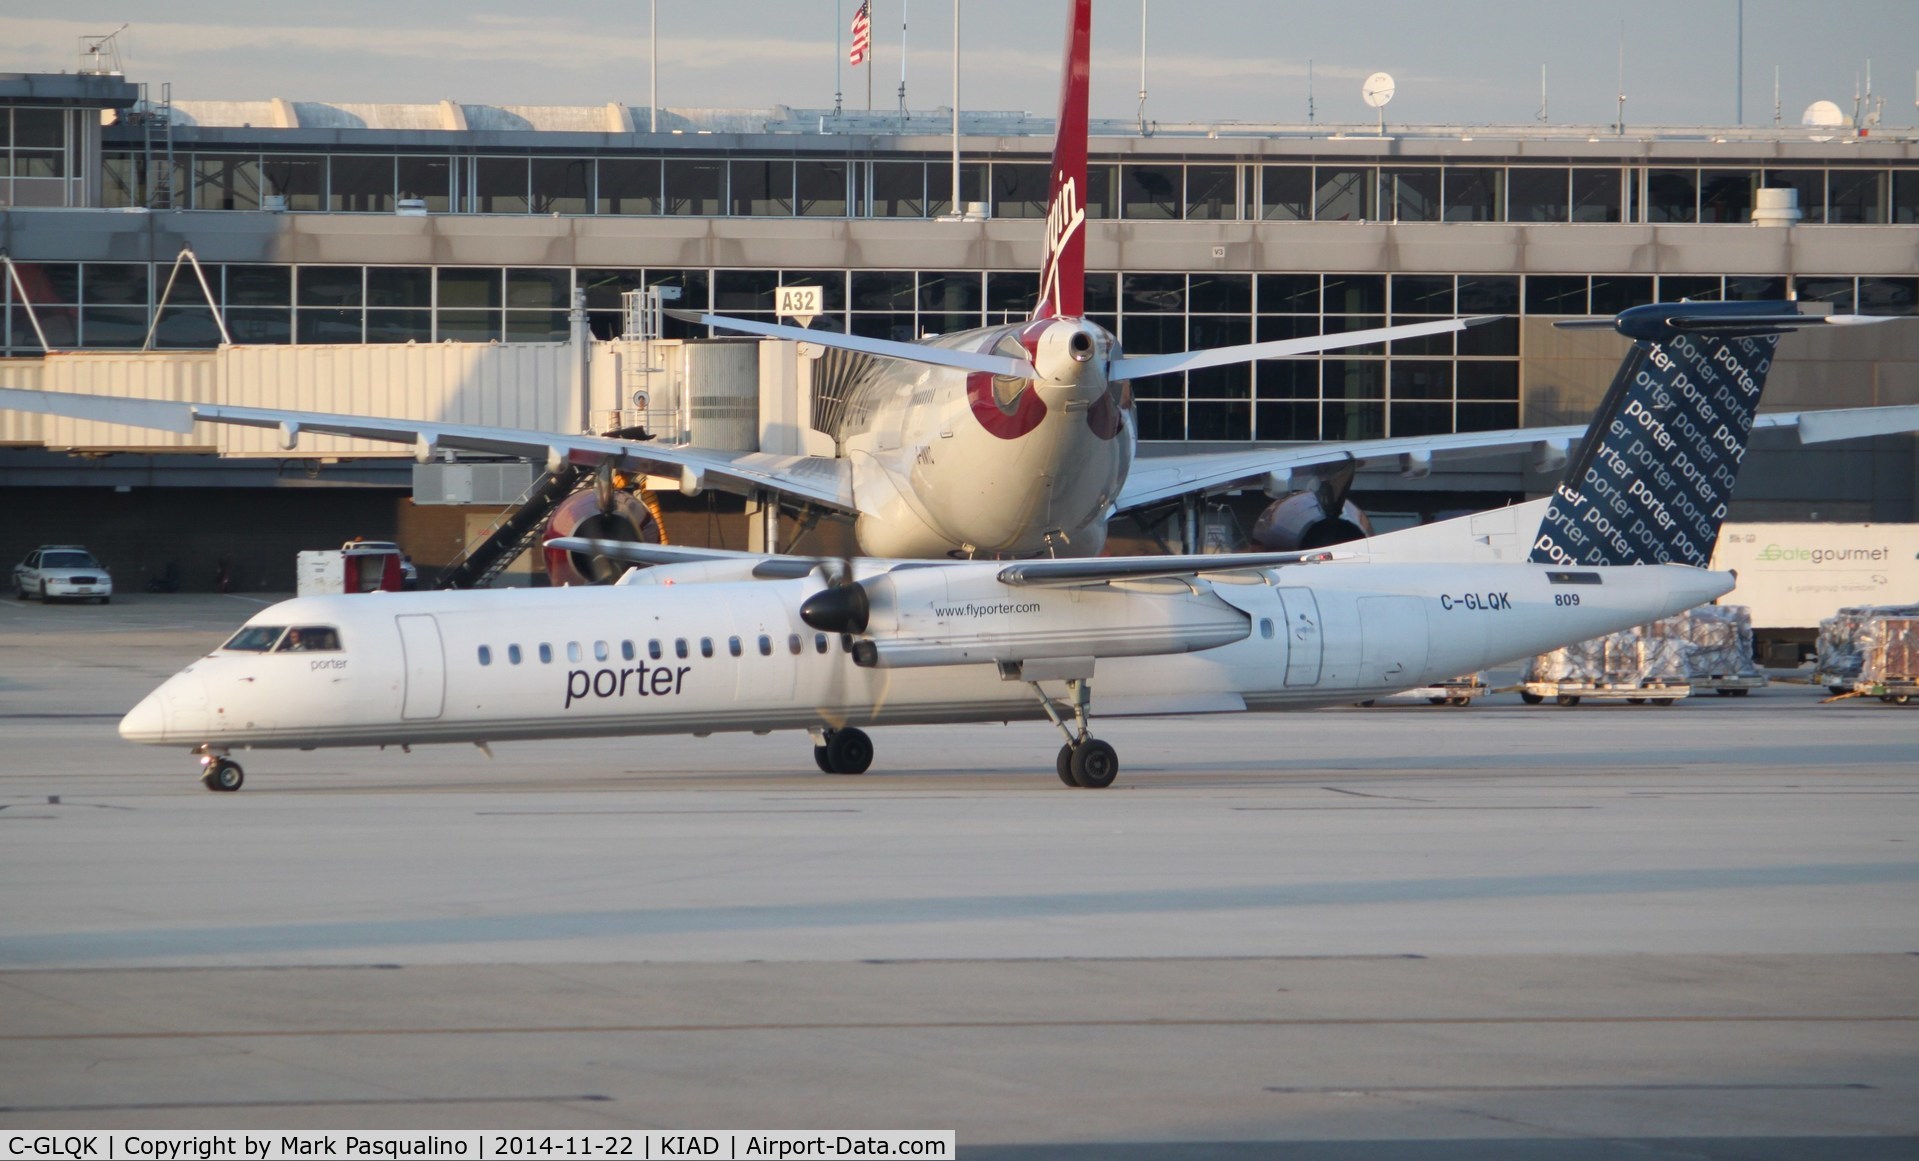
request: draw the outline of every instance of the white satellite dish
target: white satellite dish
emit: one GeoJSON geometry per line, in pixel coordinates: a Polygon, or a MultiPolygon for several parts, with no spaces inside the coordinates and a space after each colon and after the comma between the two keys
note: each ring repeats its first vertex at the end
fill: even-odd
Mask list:
{"type": "MultiPolygon", "coordinates": [[[[1801,125],[1808,128],[1837,128],[1846,125],[1846,116],[1836,103],[1829,100],[1820,100],[1809,105],[1802,114],[1801,125]]],[[[1832,136],[1813,136],[1811,140],[1823,142],[1833,140],[1832,136]]]]}
{"type": "Polygon", "coordinates": [[[1395,91],[1395,81],[1391,75],[1383,71],[1371,74],[1364,82],[1362,88],[1362,97],[1370,107],[1382,108],[1393,98],[1395,91]]]}
{"type": "Polygon", "coordinates": [[[1820,100],[1809,105],[1802,115],[1802,127],[1839,127],[1845,124],[1845,115],[1836,103],[1829,100],[1820,100]]]}

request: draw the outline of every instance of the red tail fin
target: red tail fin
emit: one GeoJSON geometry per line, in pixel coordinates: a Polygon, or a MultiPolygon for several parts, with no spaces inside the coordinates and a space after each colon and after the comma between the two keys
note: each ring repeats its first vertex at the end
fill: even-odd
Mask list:
{"type": "Polygon", "coordinates": [[[1052,165],[1050,198],[1045,224],[1045,248],[1035,318],[1078,317],[1084,314],[1085,250],[1084,224],[1086,191],[1091,0],[1071,0],[1059,114],[1052,165]]]}

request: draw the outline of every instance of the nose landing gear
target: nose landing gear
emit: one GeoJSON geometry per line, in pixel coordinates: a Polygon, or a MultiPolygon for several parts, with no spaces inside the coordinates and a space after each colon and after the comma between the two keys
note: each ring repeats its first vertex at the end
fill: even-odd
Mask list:
{"type": "Polygon", "coordinates": [[[201,782],[209,791],[232,792],[240,789],[244,781],[244,772],[241,766],[227,757],[223,751],[216,751],[210,746],[203,745],[195,751],[204,767],[201,782]]]}

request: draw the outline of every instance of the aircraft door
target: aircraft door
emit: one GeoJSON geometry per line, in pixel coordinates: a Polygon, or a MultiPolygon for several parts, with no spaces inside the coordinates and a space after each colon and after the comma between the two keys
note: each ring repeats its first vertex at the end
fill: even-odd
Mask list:
{"type": "Polygon", "coordinates": [[[1311,589],[1300,587],[1280,587],[1276,590],[1280,598],[1285,620],[1284,635],[1287,645],[1287,658],[1284,684],[1289,687],[1316,685],[1320,679],[1323,650],[1320,614],[1316,597],[1311,589]]]}
{"type": "Polygon", "coordinates": [[[1358,682],[1360,687],[1403,689],[1419,684],[1426,666],[1429,638],[1425,602],[1418,597],[1387,596],[1383,597],[1362,597],[1358,602],[1361,654],[1358,682]]]}
{"type": "Polygon", "coordinates": [[[736,670],[735,697],[742,704],[779,704],[793,697],[801,662],[814,654],[814,631],[799,622],[796,608],[784,599],[783,586],[767,585],[757,601],[733,611],[733,622],[743,655],[733,661],[736,670]],[[770,648],[770,654],[762,651],[762,643],[770,648]],[[799,645],[798,653],[793,648],[796,637],[799,645]]]}
{"type": "Polygon", "coordinates": [[[402,615],[395,618],[401,640],[405,678],[405,692],[402,713],[402,720],[427,720],[439,718],[444,706],[445,668],[441,634],[433,615],[402,615]]]}

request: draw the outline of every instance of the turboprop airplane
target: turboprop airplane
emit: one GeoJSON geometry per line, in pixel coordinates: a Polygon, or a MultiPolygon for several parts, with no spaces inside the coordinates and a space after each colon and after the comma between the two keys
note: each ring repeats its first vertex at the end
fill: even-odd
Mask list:
{"type": "Polygon", "coordinates": [[[1109,787],[1120,769],[1115,748],[1091,734],[1095,667],[1105,715],[1281,710],[1351,702],[1501,663],[1692,608],[1732,589],[1732,574],[1704,570],[1736,479],[1779,333],[1812,321],[1789,303],[1658,304],[1626,311],[1612,323],[1635,342],[1599,410],[1591,439],[1527,531],[1526,559],[1476,562],[1471,518],[1377,538],[1348,551],[1014,561],[832,560],[584,540],[563,547],[645,563],[614,586],[295,598],[261,611],[218,649],[171,678],[126,714],[119,732],[133,742],[192,747],[209,789],[237,790],[245,778],[233,750],[553,739],[608,735],[808,730],[822,771],[861,774],[874,758],[866,726],[1049,719],[1065,734],[1055,771],[1069,787],[1109,787]],[[1406,563],[1392,558],[1394,537],[1417,534],[1419,553],[1464,563],[1406,563]]]}
{"type": "MultiPolygon", "coordinates": [[[[527,458],[556,472],[568,465],[677,477],[688,495],[709,487],[780,497],[784,503],[851,514],[861,551],[876,557],[1089,557],[1102,551],[1113,515],[1172,504],[1192,495],[1251,486],[1278,498],[1259,526],[1284,525],[1286,534],[1261,546],[1282,549],[1312,547],[1362,534],[1342,494],[1356,467],[1385,463],[1411,476],[1429,472],[1435,462],[1527,447],[1543,472],[1560,465],[1583,426],[1479,432],[1135,459],[1138,431],[1130,383],[1150,376],[1460,330],[1468,320],[1452,320],[1173,354],[1126,355],[1113,335],[1083,316],[1090,0],[1072,0],[1038,305],[1031,320],[904,343],[700,314],[685,316],[700,324],[818,344],[815,421],[835,439],[835,456],[790,456],[716,451],[627,438],[165,400],[144,400],[0,389],[0,406],[186,432],[199,421],[276,428],[290,450],[306,432],[410,443],[421,461],[457,450],[527,458]]],[[[620,501],[617,490],[607,483],[576,495],[549,535],[620,501]]],[[[569,579],[604,571],[577,553],[569,579]]],[[[1826,325],[1852,318],[1801,319],[1797,325],[1826,325]]],[[[633,524],[649,523],[633,506],[633,524]]]]}

